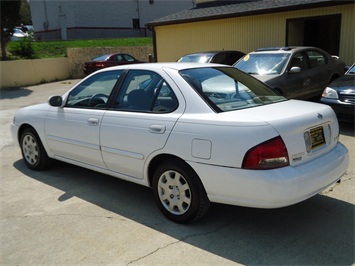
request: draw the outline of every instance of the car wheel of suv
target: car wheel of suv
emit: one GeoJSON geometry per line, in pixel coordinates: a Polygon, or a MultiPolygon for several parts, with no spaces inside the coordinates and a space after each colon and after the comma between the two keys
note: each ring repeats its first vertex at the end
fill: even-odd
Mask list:
{"type": "Polygon", "coordinates": [[[192,168],[184,162],[175,159],[171,159],[161,164],[157,169],[153,177],[153,185],[154,197],[160,210],[161,210],[163,214],[171,220],[178,223],[191,223],[201,218],[208,210],[210,203],[205,190],[199,178],[192,168]]]}
{"type": "Polygon", "coordinates": [[[32,128],[28,128],[23,131],[21,136],[20,143],[22,155],[26,164],[30,169],[37,170],[41,170],[49,166],[51,161],[46,152],[44,148],[36,131],[32,128]]]}

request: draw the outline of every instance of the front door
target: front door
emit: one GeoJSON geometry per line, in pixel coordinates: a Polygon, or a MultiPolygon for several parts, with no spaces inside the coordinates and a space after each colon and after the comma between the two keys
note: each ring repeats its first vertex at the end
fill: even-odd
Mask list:
{"type": "Polygon", "coordinates": [[[65,107],[52,107],[48,113],[45,122],[46,139],[50,150],[58,159],[83,163],[88,165],[102,168],[106,168],[101,156],[100,143],[100,127],[103,116],[107,109],[108,100],[121,72],[116,70],[98,73],[80,83],[71,91],[66,99],[65,107]]]}
{"type": "Polygon", "coordinates": [[[283,93],[287,98],[302,99],[307,92],[309,88],[311,81],[308,72],[307,59],[305,55],[301,53],[296,53],[291,59],[286,71],[285,76],[283,80],[282,86],[284,89],[283,93]],[[300,73],[292,73],[290,72],[293,67],[300,67],[300,73]]]}

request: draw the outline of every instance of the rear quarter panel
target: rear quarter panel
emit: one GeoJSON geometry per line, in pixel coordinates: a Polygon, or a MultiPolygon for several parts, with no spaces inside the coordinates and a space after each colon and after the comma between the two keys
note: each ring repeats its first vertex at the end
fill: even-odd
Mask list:
{"type": "Polygon", "coordinates": [[[194,115],[184,114],[178,121],[173,130],[166,145],[165,150],[171,152],[187,161],[230,167],[235,167],[240,168],[242,164],[245,153],[253,146],[260,143],[277,136],[278,134],[275,130],[266,123],[255,121],[228,121],[222,114],[194,115]]]}

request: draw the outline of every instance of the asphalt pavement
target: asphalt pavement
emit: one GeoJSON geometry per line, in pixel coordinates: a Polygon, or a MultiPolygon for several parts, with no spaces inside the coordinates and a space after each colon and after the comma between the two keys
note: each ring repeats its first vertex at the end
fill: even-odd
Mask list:
{"type": "Polygon", "coordinates": [[[0,265],[186,265],[353,265],[355,261],[354,257],[355,181],[355,149],[354,124],[340,124],[341,130],[340,141],[346,145],[350,153],[350,166],[348,172],[340,182],[311,199],[289,207],[270,210],[247,208],[217,204],[212,204],[210,210],[202,220],[190,225],[180,225],[167,220],[160,212],[154,202],[151,190],[147,188],[65,163],[57,162],[50,169],[40,172],[29,170],[23,162],[19,147],[11,137],[9,128],[15,111],[24,106],[44,102],[52,95],[60,95],[79,81],[77,79],[23,88],[4,89],[0,91],[0,112],[1,124],[0,157],[1,161],[0,182],[0,265]]]}

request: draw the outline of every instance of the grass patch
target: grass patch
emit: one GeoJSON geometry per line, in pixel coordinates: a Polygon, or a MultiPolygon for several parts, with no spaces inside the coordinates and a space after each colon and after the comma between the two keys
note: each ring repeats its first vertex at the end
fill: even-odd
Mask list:
{"type": "MultiPolygon", "coordinates": [[[[56,41],[42,41],[30,42],[34,52],[33,58],[55,58],[66,57],[66,48],[77,48],[100,47],[108,47],[131,46],[143,46],[152,45],[152,38],[122,38],[118,39],[106,39],[84,40],[56,41]]],[[[18,50],[20,42],[10,42],[7,47],[8,52],[12,53],[18,50]]],[[[12,57],[10,56],[11,59],[23,59],[16,56],[12,57]]]]}

